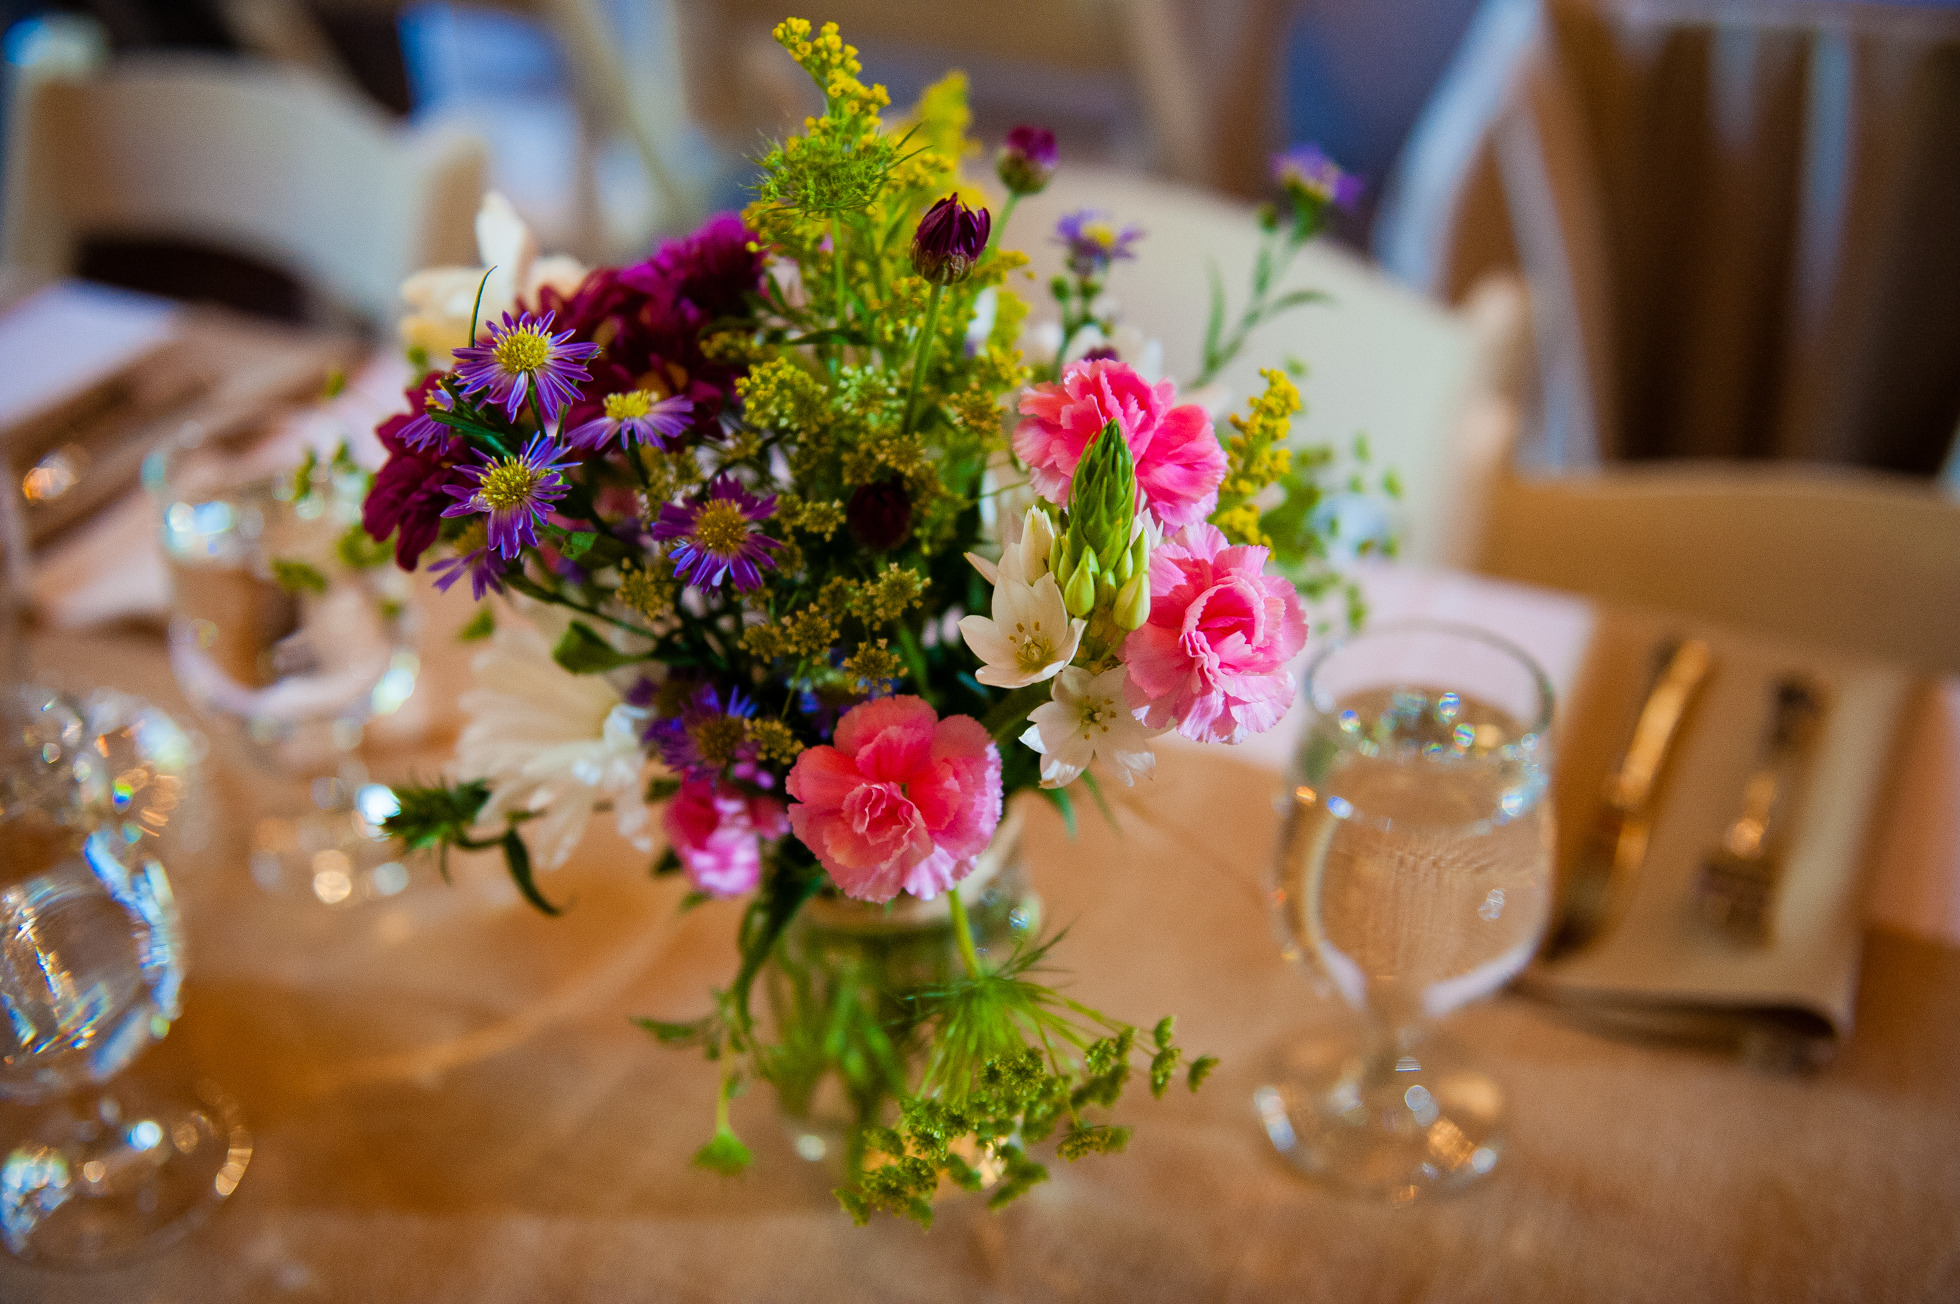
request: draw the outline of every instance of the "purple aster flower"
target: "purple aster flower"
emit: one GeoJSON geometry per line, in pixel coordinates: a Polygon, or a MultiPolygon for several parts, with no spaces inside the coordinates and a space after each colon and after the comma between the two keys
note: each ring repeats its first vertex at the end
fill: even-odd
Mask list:
{"type": "Polygon", "coordinates": [[[969,208],[961,202],[956,194],[951,194],[930,207],[919,221],[912,247],[912,261],[918,274],[935,285],[949,285],[965,280],[986,247],[991,228],[991,215],[985,207],[969,208]]]}
{"type": "Polygon", "coordinates": [[[515,420],[534,384],[545,422],[553,419],[561,408],[579,397],[575,382],[592,379],[582,363],[600,352],[598,344],[570,342],[573,330],[551,334],[553,313],[547,311],[541,318],[524,311],[515,319],[506,311],[500,324],[489,324],[490,344],[465,346],[454,351],[465,393],[475,394],[487,391],[492,402],[502,402],[508,419],[515,420]]]}
{"type": "Polygon", "coordinates": [[[1079,276],[1087,278],[1102,275],[1116,259],[1134,259],[1133,243],[1145,234],[1141,229],[1133,225],[1118,229],[1103,210],[1085,209],[1065,215],[1057,224],[1058,242],[1068,248],[1067,266],[1079,276]]]}
{"type": "Polygon", "coordinates": [[[1272,160],[1273,177],[1290,193],[1299,192],[1344,209],[1352,210],[1360,198],[1363,187],[1360,178],[1341,170],[1316,144],[1305,144],[1274,156],[1272,160]]]}
{"type": "Polygon", "coordinates": [[[487,512],[487,537],[490,547],[504,559],[517,558],[524,547],[537,544],[537,527],[550,513],[550,505],[569,492],[562,473],[575,463],[563,461],[564,454],[544,434],[534,435],[520,454],[494,459],[478,454],[481,465],[460,468],[475,479],[471,486],[448,486],[445,491],[459,500],[441,514],[449,518],[487,512]]]}
{"type": "Polygon", "coordinates": [[[454,436],[452,429],[433,419],[429,414],[432,410],[453,411],[454,399],[439,383],[428,387],[424,406],[417,411],[398,432],[398,438],[408,447],[420,452],[437,452],[444,448],[454,436]]]}
{"type": "Polygon", "coordinates": [[[430,574],[435,577],[438,589],[445,592],[466,574],[470,577],[473,600],[481,601],[486,592],[504,593],[502,578],[507,564],[489,549],[487,542],[437,563],[430,568],[430,574]]]}
{"type": "Polygon", "coordinates": [[[603,401],[604,415],[577,426],[562,438],[569,447],[596,450],[602,449],[618,435],[624,448],[647,442],[666,449],[689,427],[695,405],[689,398],[678,396],[657,400],[645,388],[631,391],[606,395],[603,401]]]}
{"type": "Polygon", "coordinates": [[[1016,195],[1033,195],[1044,189],[1052,177],[1058,160],[1058,151],[1054,134],[1050,129],[1021,124],[1010,131],[997,162],[997,173],[1005,186],[1016,195]]]}
{"type": "Polygon", "coordinates": [[[729,689],[725,705],[714,685],[699,685],[679,715],[654,721],[643,737],[659,751],[660,759],[672,771],[698,777],[716,777],[732,763],[748,770],[755,751],[742,721],[754,716],[757,707],[738,689],[729,689]]]}
{"type": "Polygon", "coordinates": [[[704,495],[690,505],[664,504],[651,534],[655,541],[679,540],[670,552],[678,578],[703,588],[716,587],[731,572],[736,589],[748,592],[762,585],[759,566],[776,566],[769,552],[781,545],[757,531],[754,524],[772,516],[777,498],[772,495],[760,498],[751,495],[731,476],[719,476],[704,495]]]}

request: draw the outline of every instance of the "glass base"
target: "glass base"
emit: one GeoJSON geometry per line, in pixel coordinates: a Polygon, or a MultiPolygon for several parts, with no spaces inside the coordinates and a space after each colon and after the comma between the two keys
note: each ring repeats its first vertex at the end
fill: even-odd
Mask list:
{"type": "Polygon", "coordinates": [[[42,1265],[83,1269],[109,1265],[164,1249],[194,1228],[236,1188],[252,1156],[252,1143],[233,1101],[208,1080],[176,1090],[120,1079],[106,1086],[36,1105],[8,1107],[5,1123],[16,1140],[0,1169],[0,1241],[16,1258],[42,1265]]]}
{"type": "Polygon", "coordinates": [[[1284,1157],[1312,1179],[1348,1194],[1402,1205],[1431,1194],[1461,1188],[1494,1170],[1502,1151],[1503,1098],[1497,1085],[1444,1039],[1403,1036],[1368,1054],[1351,1038],[1308,1041],[1292,1044],[1283,1055],[1277,1082],[1256,1090],[1253,1102],[1271,1141],[1284,1157]]]}

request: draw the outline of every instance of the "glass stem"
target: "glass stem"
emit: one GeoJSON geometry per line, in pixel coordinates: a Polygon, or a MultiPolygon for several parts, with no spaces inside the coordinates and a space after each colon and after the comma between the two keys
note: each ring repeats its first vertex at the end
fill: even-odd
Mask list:
{"type": "Polygon", "coordinates": [[[955,886],[949,889],[948,900],[953,928],[961,957],[968,977],[975,979],[985,976],[975,948],[968,916],[958,890],[955,886]]]}
{"type": "Polygon", "coordinates": [[[902,433],[910,433],[914,426],[919,396],[925,371],[930,359],[932,347],[936,332],[936,323],[944,290],[943,286],[935,284],[932,289],[915,356],[902,433]]]}

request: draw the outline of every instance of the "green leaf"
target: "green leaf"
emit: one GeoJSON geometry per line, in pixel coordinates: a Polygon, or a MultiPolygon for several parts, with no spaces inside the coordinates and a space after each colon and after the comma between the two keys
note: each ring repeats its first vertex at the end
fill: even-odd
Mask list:
{"type": "Polygon", "coordinates": [[[679,855],[673,848],[669,847],[656,859],[650,869],[650,875],[657,877],[680,873],[683,868],[679,855]]]}
{"type": "Polygon", "coordinates": [[[646,1017],[634,1017],[631,1022],[652,1035],[663,1045],[685,1045],[701,1041],[707,1033],[708,1019],[685,1023],[658,1020],[646,1017]]]}
{"type": "Polygon", "coordinates": [[[620,653],[583,622],[573,621],[552,651],[553,660],[575,675],[601,673],[644,660],[642,656],[620,653]]]}
{"type": "Polygon", "coordinates": [[[552,905],[541,893],[536,885],[528,850],[517,829],[513,827],[506,832],[502,840],[502,847],[508,868],[520,892],[533,906],[546,915],[556,916],[562,913],[561,908],[552,905]]]}
{"type": "Polygon", "coordinates": [[[310,592],[316,594],[324,594],[328,587],[327,578],[317,569],[306,562],[275,558],[270,562],[275,582],[283,589],[292,593],[310,592]]]}
{"type": "Polygon", "coordinates": [[[650,780],[645,792],[645,802],[650,805],[669,800],[677,794],[683,784],[679,778],[671,776],[657,776],[650,780]]]}
{"type": "Polygon", "coordinates": [[[599,537],[596,532],[573,532],[564,534],[558,541],[558,547],[561,554],[567,560],[576,560],[587,553],[599,537]]]}
{"type": "Polygon", "coordinates": [[[1217,1057],[1207,1054],[1191,1062],[1188,1072],[1189,1090],[1196,1092],[1219,1062],[1217,1057]]]}
{"type": "Polygon", "coordinates": [[[1073,839],[1077,834],[1077,825],[1073,802],[1065,788],[1044,788],[1037,791],[1055,807],[1063,818],[1068,835],[1073,839]]]}
{"type": "Polygon", "coordinates": [[[363,525],[355,524],[342,534],[336,545],[336,557],[345,565],[354,570],[373,569],[386,563],[391,556],[393,535],[378,541],[371,537],[363,525]]]}
{"type": "Polygon", "coordinates": [[[456,637],[459,642],[481,641],[490,637],[495,628],[494,614],[488,606],[479,609],[469,622],[459,631],[456,637]]]}
{"type": "Polygon", "coordinates": [[[1156,1047],[1161,1050],[1170,1046],[1174,1036],[1174,1016],[1166,1015],[1153,1029],[1153,1041],[1156,1047]]]}
{"type": "Polygon", "coordinates": [[[692,1162],[697,1166],[729,1176],[737,1176],[752,1163],[752,1153],[729,1128],[722,1127],[717,1129],[715,1137],[694,1156],[692,1162]]]}

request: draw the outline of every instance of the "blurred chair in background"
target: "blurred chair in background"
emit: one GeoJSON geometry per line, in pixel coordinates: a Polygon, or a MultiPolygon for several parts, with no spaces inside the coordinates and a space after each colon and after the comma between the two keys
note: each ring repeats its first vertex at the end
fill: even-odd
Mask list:
{"type": "MultiPolygon", "coordinates": [[[[1114,117],[1132,116],[1143,124],[1142,157],[1131,161],[1191,183],[1213,179],[1212,84],[1192,50],[1192,27],[1207,21],[1202,10],[1164,0],[839,0],[806,12],[813,22],[837,21],[846,39],[865,52],[867,78],[886,80],[901,106],[922,88],[925,77],[898,76],[915,65],[938,73],[949,66],[964,68],[988,95],[1011,94],[1024,117],[1080,113],[1100,91],[1113,89],[1114,117]]],[[[702,112],[739,146],[801,118],[813,90],[768,37],[770,28],[797,9],[773,0],[698,0],[685,14],[702,112]]]]}
{"type": "Polygon", "coordinates": [[[1960,203],[1960,11],[1899,4],[1724,3],[1707,0],[1486,0],[1399,163],[1375,230],[1382,263],[1412,284],[1454,301],[1485,271],[1518,266],[1529,283],[1539,368],[1536,404],[1519,454],[1541,465],[1585,465],[1602,459],[1680,457],[1777,458],[1852,463],[1929,476],[1947,455],[1960,409],[1960,236],[1952,217],[1960,203]]]}
{"type": "Polygon", "coordinates": [[[155,55],[105,62],[79,26],[64,40],[52,18],[13,28],[8,45],[8,130],[0,261],[49,280],[77,271],[78,250],[87,237],[172,241],[241,254],[294,274],[317,298],[316,320],[351,319],[372,330],[386,330],[399,311],[398,289],[405,276],[426,265],[471,261],[474,214],[482,191],[483,148],[467,135],[399,130],[372,107],[312,74],[273,65],[200,55],[155,55]]]}
{"type": "Polygon", "coordinates": [[[1532,346],[1525,294],[1516,281],[1492,279],[1481,282],[1465,307],[1478,339],[1470,402],[1449,446],[1459,474],[1453,524],[1441,561],[1488,574],[1730,624],[1841,652],[1899,661],[1951,675],[1960,671],[1960,497],[1920,477],[1847,466],[1690,461],[1543,472],[1517,470],[1512,446],[1525,427],[1532,346]]]}

